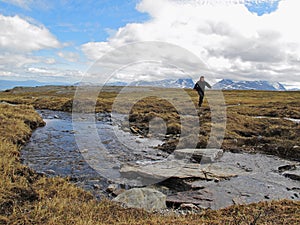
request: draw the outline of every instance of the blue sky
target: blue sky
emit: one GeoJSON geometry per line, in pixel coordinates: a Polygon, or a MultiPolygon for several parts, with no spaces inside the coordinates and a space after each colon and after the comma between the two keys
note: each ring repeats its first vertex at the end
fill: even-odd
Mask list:
{"type": "MultiPolygon", "coordinates": [[[[115,31],[119,28],[124,26],[128,23],[139,23],[151,19],[147,13],[142,13],[136,10],[136,6],[139,0],[93,0],[81,1],[83,0],[71,1],[54,0],[52,1],[44,2],[40,1],[36,5],[35,2],[30,2],[26,5],[16,4],[12,4],[11,1],[0,1],[0,12],[2,15],[9,16],[19,15],[23,18],[33,19],[36,23],[40,23],[44,25],[62,42],[71,42],[75,45],[79,45],[91,41],[104,41],[109,37],[110,33],[115,31]]],[[[249,11],[257,14],[260,16],[277,10],[279,0],[271,3],[264,2],[260,3],[254,2],[253,3],[249,2],[245,4],[249,11]]]]}
{"type": "Polygon", "coordinates": [[[29,18],[34,20],[38,23],[42,23],[44,25],[62,42],[72,42],[76,45],[82,44],[89,41],[94,41],[105,40],[109,35],[109,30],[115,30],[131,22],[141,22],[145,21],[150,17],[145,13],[141,13],[136,10],[135,7],[138,1],[136,0],[128,0],[130,1],[118,0],[111,1],[107,0],[69,1],[54,0],[43,3],[34,4],[34,2],[24,6],[7,2],[0,1],[0,13],[7,16],[19,15],[23,18],[29,18]]]}
{"type": "MultiPolygon", "coordinates": [[[[224,4],[217,3],[209,5],[208,1],[194,0],[117,0],[113,1],[105,0],[70,1],[62,0],[47,1],[43,0],[0,0],[0,24],[4,31],[0,36],[4,41],[0,42],[0,79],[34,79],[44,81],[60,80],[72,83],[79,80],[93,62],[104,53],[123,45],[138,41],[163,41],[175,44],[194,52],[208,64],[217,79],[225,78],[238,79],[256,79],[261,78],[273,81],[285,81],[280,76],[289,72],[294,79],[287,84],[296,86],[298,73],[298,52],[291,52],[290,46],[299,44],[295,41],[297,35],[292,34],[285,23],[290,25],[291,20],[287,19],[286,22],[281,19],[296,4],[296,0],[274,1],[227,1],[232,3],[224,4]],[[281,49],[278,44],[286,45],[286,49],[281,49]],[[283,22],[277,28],[276,24],[279,21],[283,22]],[[275,40],[270,42],[265,40],[275,40]],[[266,51],[262,52],[265,47],[266,51]]],[[[141,67],[126,71],[138,77],[141,67]]],[[[156,74],[151,72],[148,79],[156,79],[156,74]]],[[[176,74],[170,71],[165,75],[176,74]]],[[[125,75],[120,76],[124,80],[125,75]]]]}
{"type": "Polygon", "coordinates": [[[268,1],[258,2],[260,1],[252,2],[246,2],[245,5],[249,11],[255,13],[259,16],[263,16],[262,15],[271,13],[277,10],[278,9],[278,5],[280,1],[281,0],[277,0],[273,1],[268,1]]]}

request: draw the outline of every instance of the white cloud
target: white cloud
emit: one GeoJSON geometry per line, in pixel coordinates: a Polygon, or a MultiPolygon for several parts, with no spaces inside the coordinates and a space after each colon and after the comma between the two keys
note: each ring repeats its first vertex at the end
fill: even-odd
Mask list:
{"type": "Polygon", "coordinates": [[[63,58],[68,61],[71,62],[78,62],[79,58],[80,57],[78,53],[74,52],[63,52],[61,51],[57,53],[59,57],[63,58]]]}
{"type": "Polygon", "coordinates": [[[1,61],[0,67],[7,67],[5,68],[15,69],[24,67],[24,66],[29,64],[38,63],[42,61],[42,59],[38,57],[33,56],[28,54],[24,54],[4,53],[5,54],[0,54],[0,63],[1,61]]]}
{"type": "MultiPolygon", "coordinates": [[[[38,79],[44,76],[46,77],[51,76],[57,77],[57,73],[61,77],[63,74],[63,70],[59,71],[54,71],[48,68],[36,68],[37,65],[53,66],[54,64],[58,63],[56,59],[50,56],[39,55],[38,50],[46,50],[59,48],[63,46],[49,30],[42,25],[38,25],[29,18],[26,20],[17,16],[4,16],[0,14],[0,25],[1,29],[0,38],[0,77],[15,77],[25,79],[38,79]]],[[[65,54],[65,58],[71,60],[76,58],[75,55],[69,54],[65,54]]],[[[69,71],[65,71],[65,75],[69,74],[69,71]]],[[[27,1],[20,1],[20,4],[25,2],[27,1]]]]}
{"type": "MultiPolygon", "coordinates": [[[[121,28],[105,42],[93,42],[84,44],[81,49],[91,59],[96,60],[107,51],[129,43],[141,41],[163,41],[181,46],[195,54],[208,64],[216,78],[253,79],[261,79],[296,82],[300,80],[300,33],[297,28],[296,21],[300,20],[300,15],[298,11],[300,4],[299,0],[290,0],[280,1],[278,8],[275,12],[259,16],[248,11],[244,4],[233,4],[233,2],[247,2],[245,1],[228,1],[224,4],[214,0],[214,4],[208,4],[208,1],[194,0],[142,0],[137,6],[138,10],[149,14],[151,19],[143,23],[131,23],[121,28]]],[[[178,58],[178,62],[187,60],[183,58],[178,58]]]]}
{"type": "Polygon", "coordinates": [[[2,0],[0,1],[5,2],[11,4],[12,4],[25,9],[29,9],[30,4],[32,4],[33,0],[2,0]]]}
{"type": "Polygon", "coordinates": [[[53,1],[41,0],[0,0],[1,3],[1,1],[7,3],[7,4],[11,4],[21,8],[29,11],[33,9],[44,10],[51,10],[49,9],[53,8],[53,1]]]}
{"type": "Polygon", "coordinates": [[[108,42],[89,42],[87,43],[82,45],[81,48],[82,50],[85,54],[90,60],[96,60],[98,59],[106,53],[114,49],[113,48],[108,42]]]}
{"type": "Polygon", "coordinates": [[[28,72],[32,73],[45,74],[50,74],[53,72],[51,71],[50,70],[45,68],[41,68],[29,67],[28,70],[28,72]]]}
{"type": "Polygon", "coordinates": [[[35,80],[43,82],[60,82],[72,84],[81,80],[83,75],[83,72],[79,70],[75,69],[58,68],[56,67],[53,68],[49,67],[37,67],[32,66],[30,67],[25,67],[21,69],[7,70],[0,68],[0,79],[2,76],[2,79],[7,80],[5,79],[14,80],[35,80]]]}
{"type": "Polygon", "coordinates": [[[0,48],[2,51],[15,52],[29,52],[43,49],[54,48],[58,48],[62,46],[61,44],[47,28],[43,26],[38,26],[31,23],[23,19],[18,16],[6,16],[0,15],[0,25],[1,29],[0,38],[0,48]]]}
{"type": "Polygon", "coordinates": [[[82,72],[78,70],[66,69],[51,68],[41,67],[30,67],[26,69],[29,74],[37,74],[41,76],[42,77],[49,77],[53,78],[58,77],[70,79],[74,79],[76,80],[81,79],[81,78],[83,74],[82,72]]]}

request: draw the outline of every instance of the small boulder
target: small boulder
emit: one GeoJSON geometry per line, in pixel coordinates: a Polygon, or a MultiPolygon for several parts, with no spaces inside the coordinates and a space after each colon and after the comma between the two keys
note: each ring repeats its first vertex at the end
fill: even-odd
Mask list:
{"type": "Polygon", "coordinates": [[[113,201],[118,202],[124,204],[124,206],[132,208],[139,208],[144,209],[147,211],[154,211],[161,210],[166,208],[166,195],[156,190],[148,188],[133,188],[122,193],[115,198],[114,197],[113,201]]]}
{"type": "Polygon", "coordinates": [[[126,190],[119,187],[121,186],[117,184],[111,184],[107,187],[106,191],[110,193],[115,196],[117,196],[124,192],[126,190]]]}
{"type": "Polygon", "coordinates": [[[118,189],[119,187],[119,185],[115,184],[110,184],[107,188],[106,190],[111,193],[112,193],[118,189]]]}

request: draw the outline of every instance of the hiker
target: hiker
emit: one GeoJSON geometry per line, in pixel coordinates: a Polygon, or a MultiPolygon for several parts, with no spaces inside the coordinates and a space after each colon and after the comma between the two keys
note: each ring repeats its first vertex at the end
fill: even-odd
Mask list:
{"type": "Polygon", "coordinates": [[[204,76],[201,76],[199,80],[200,81],[197,81],[193,89],[194,89],[198,92],[199,96],[199,101],[198,105],[200,108],[203,102],[204,97],[205,87],[206,85],[209,88],[211,88],[211,85],[207,83],[204,79],[204,76]]]}

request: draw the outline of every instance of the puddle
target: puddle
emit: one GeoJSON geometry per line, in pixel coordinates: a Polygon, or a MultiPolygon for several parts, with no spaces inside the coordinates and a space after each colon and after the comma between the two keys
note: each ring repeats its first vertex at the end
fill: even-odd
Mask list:
{"type": "MultiPolygon", "coordinates": [[[[218,181],[208,181],[199,179],[190,181],[192,186],[201,189],[206,189],[210,196],[209,201],[209,207],[213,209],[219,209],[233,204],[258,202],[258,201],[278,199],[300,199],[300,181],[296,179],[290,179],[298,176],[300,169],[299,162],[295,162],[278,158],[279,157],[256,154],[241,154],[225,152],[222,158],[218,161],[212,164],[225,169],[230,168],[236,168],[244,171],[236,177],[218,181]],[[279,171],[280,167],[287,168],[287,171],[279,171]],[[284,167],[286,165],[297,165],[284,167]],[[289,172],[292,174],[284,175],[289,172]]],[[[104,191],[112,181],[105,175],[94,170],[86,160],[85,154],[92,158],[93,152],[97,152],[97,141],[90,138],[89,148],[79,148],[74,137],[82,132],[87,135],[89,133],[80,130],[74,131],[72,123],[72,114],[65,112],[56,112],[48,110],[39,111],[46,123],[46,127],[38,128],[32,135],[31,141],[21,150],[21,156],[24,163],[38,172],[43,173],[49,176],[55,176],[70,177],[70,180],[79,186],[91,191],[98,198],[109,195],[104,191]]],[[[119,168],[124,164],[133,164],[139,166],[151,165],[157,162],[163,163],[167,159],[168,154],[152,147],[162,143],[160,140],[146,138],[142,138],[123,131],[118,128],[124,116],[120,115],[113,122],[108,114],[98,114],[96,118],[96,130],[106,151],[106,156],[95,162],[100,166],[105,165],[110,161],[113,165],[112,169],[112,176],[116,178],[120,177],[119,168]]],[[[82,124],[79,122],[83,129],[88,129],[93,124],[88,124],[82,117],[82,124]]],[[[200,201],[195,192],[190,195],[200,201]]],[[[126,183],[122,183],[123,187],[126,187],[126,183]]]]}

